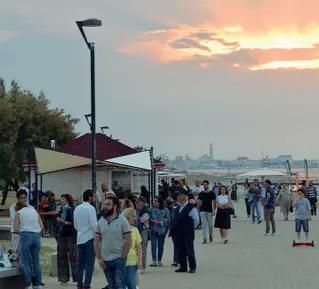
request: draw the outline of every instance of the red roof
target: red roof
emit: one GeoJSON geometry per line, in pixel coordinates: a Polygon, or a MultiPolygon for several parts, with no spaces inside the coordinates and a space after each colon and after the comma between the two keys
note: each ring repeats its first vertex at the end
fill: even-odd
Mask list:
{"type": "MultiPolygon", "coordinates": [[[[101,133],[96,133],[96,156],[97,160],[102,161],[113,158],[127,155],[136,153],[137,151],[134,149],[105,135],[101,133]]],[[[91,133],[86,133],[86,134],[70,141],[64,145],[60,146],[57,150],[61,152],[89,158],[91,157],[91,133]]]]}
{"type": "MultiPolygon", "coordinates": [[[[128,146],[105,135],[101,133],[96,133],[96,157],[98,161],[103,161],[109,159],[137,153],[136,150],[128,146]]],[[[86,134],[70,141],[64,145],[60,146],[57,150],[61,152],[89,158],[91,157],[91,133],[86,133],[86,134]]],[[[156,167],[161,167],[166,165],[161,162],[154,161],[156,167]]]]}

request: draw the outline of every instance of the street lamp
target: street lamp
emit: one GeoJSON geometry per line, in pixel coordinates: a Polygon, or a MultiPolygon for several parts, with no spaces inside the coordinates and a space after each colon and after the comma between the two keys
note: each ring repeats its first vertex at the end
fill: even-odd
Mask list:
{"type": "Polygon", "coordinates": [[[109,127],[107,126],[102,126],[101,129],[102,132],[105,136],[105,130],[109,129],[109,127]]]}
{"type": "Polygon", "coordinates": [[[75,21],[85,42],[87,46],[90,51],[90,66],[91,70],[90,74],[91,82],[91,126],[90,124],[91,130],[91,147],[92,169],[92,190],[94,194],[96,191],[96,123],[95,100],[95,44],[92,42],[88,42],[86,35],[83,28],[86,27],[97,27],[102,26],[102,21],[98,19],[93,18],[80,21],[75,21]]]}

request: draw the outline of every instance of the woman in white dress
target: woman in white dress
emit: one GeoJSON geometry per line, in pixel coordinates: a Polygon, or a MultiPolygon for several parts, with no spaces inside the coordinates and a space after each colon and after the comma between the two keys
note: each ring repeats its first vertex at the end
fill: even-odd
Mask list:
{"type": "Polygon", "coordinates": [[[221,186],[219,190],[219,194],[216,201],[217,206],[217,210],[214,227],[220,229],[220,233],[222,240],[224,244],[228,243],[228,231],[231,227],[231,217],[230,215],[231,199],[228,194],[228,190],[226,186],[221,186]]]}

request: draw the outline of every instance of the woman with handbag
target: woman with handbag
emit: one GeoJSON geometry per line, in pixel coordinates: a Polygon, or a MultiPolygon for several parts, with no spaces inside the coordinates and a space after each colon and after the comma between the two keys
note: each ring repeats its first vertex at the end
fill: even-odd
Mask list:
{"type": "Polygon", "coordinates": [[[214,227],[220,229],[220,233],[222,240],[224,244],[228,243],[228,231],[231,227],[231,199],[228,194],[228,190],[226,186],[221,186],[219,189],[219,194],[216,200],[217,208],[217,210],[214,227]]]}
{"type": "Polygon", "coordinates": [[[76,236],[77,236],[73,221],[73,214],[74,210],[73,199],[71,195],[67,194],[63,194],[61,197],[61,207],[57,219],[57,230],[56,234],[57,246],[57,258],[58,276],[58,280],[62,285],[67,284],[70,280],[70,274],[72,277],[73,282],[76,282],[77,255],[76,236]],[[70,272],[70,266],[71,268],[71,275],[70,272]]]}

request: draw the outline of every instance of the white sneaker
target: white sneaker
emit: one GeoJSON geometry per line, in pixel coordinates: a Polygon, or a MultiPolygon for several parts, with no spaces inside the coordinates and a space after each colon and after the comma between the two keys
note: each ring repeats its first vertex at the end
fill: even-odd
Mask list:
{"type": "Polygon", "coordinates": [[[32,285],[30,286],[28,286],[27,289],[34,289],[32,285]]]}

